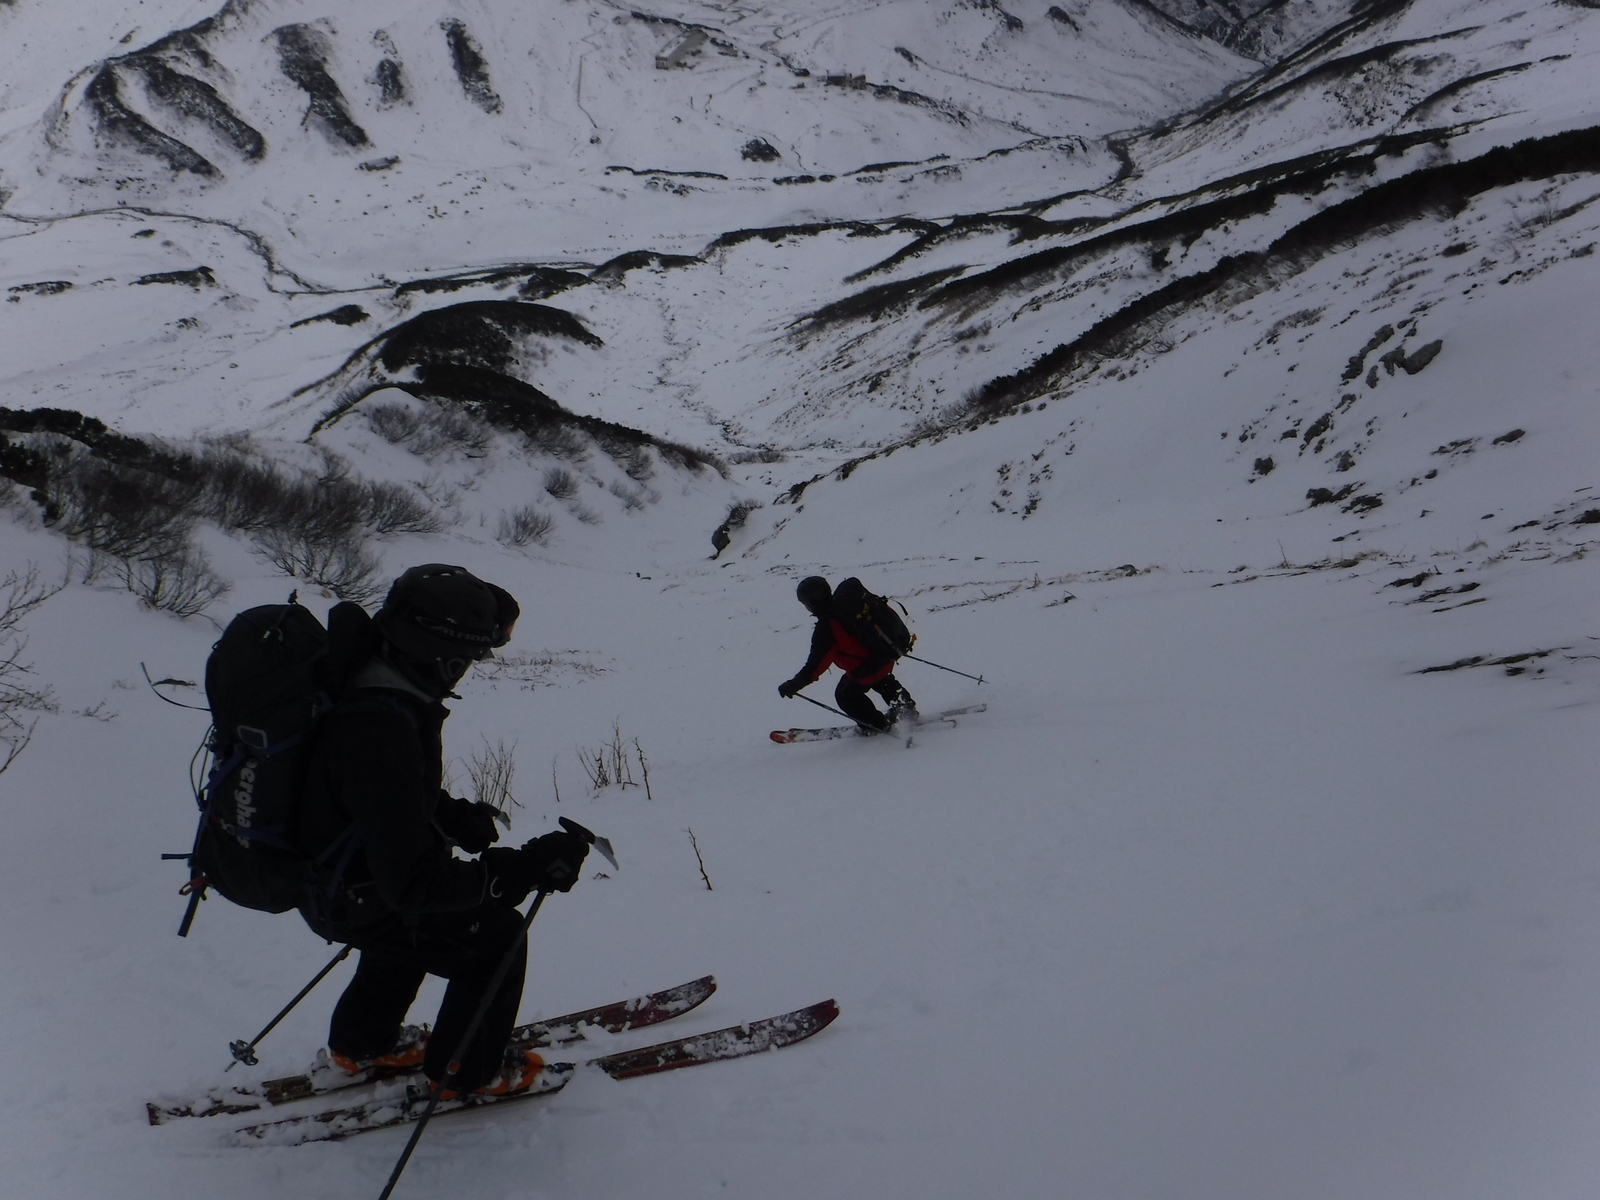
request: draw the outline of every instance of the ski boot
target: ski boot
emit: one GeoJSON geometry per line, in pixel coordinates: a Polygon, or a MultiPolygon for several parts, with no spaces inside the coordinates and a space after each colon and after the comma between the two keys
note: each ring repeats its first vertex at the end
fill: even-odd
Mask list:
{"type": "Polygon", "coordinates": [[[902,687],[896,696],[889,704],[886,716],[891,727],[903,723],[914,724],[919,716],[916,703],[909,693],[902,687]]]}
{"type": "Polygon", "coordinates": [[[387,1053],[369,1058],[353,1058],[331,1049],[325,1050],[326,1063],[348,1075],[354,1075],[370,1072],[385,1074],[397,1074],[419,1069],[423,1062],[429,1035],[429,1026],[406,1025],[402,1028],[399,1039],[395,1047],[387,1053]]]}
{"type": "Polygon", "coordinates": [[[466,1094],[476,1095],[507,1096],[535,1089],[545,1066],[545,1060],[537,1052],[512,1045],[505,1052],[500,1070],[488,1082],[468,1093],[446,1088],[441,1090],[440,1101],[449,1101],[466,1094]]]}

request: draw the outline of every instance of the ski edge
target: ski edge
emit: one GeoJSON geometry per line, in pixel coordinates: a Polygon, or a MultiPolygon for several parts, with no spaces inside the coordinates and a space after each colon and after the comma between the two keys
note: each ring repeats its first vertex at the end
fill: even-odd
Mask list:
{"type": "MultiPolygon", "coordinates": [[[[510,1043],[532,1048],[583,1041],[580,1025],[594,1023],[614,1034],[647,1027],[684,1015],[703,1004],[717,989],[716,977],[709,974],[679,985],[625,1000],[521,1025],[512,1030],[510,1043]]],[[[145,1104],[149,1125],[156,1126],[184,1119],[240,1114],[416,1074],[416,1072],[371,1073],[319,1089],[307,1073],[267,1080],[248,1088],[229,1090],[219,1087],[189,1101],[151,1101],[145,1104]]]]}
{"type": "MultiPolygon", "coordinates": [[[[811,728],[796,727],[785,730],[772,730],[768,736],[775,744],[793,744],[840,739],[847,737],[882,736],[865,734],[858,725],[811,728]]],[[[948,710],[921,717],[912,724],[910,732],[914,734],[917,729],[939,723],[956,724],[955,718],[984,712],[987,708],[986,702],[948,710]]]]}
{"type": "MultiPolygon", "coordinates": [[[[402,1095],[355,1105],[243,1126],[232,1133],[232,1140],[241,1147],[264,1145],[290,1147],[315,1142],[338,1141],[364,1133],[411,1124],[423,1116],[430,1092],[411,1084],[402,1095]],[[387,1114],[373,1121],[373,1114],[387,1114]]],[[[507,1096],[466,1096],[436,1104],[433,1117],[552,1096],[564,1088],[578,1069],[573,1063],[547,1063],[540,1077],[540,1086],[507,1096]]]]}
{"type": "Polygon", "coordinates": [[[829,1026],[840,1015],[837,1001],[832,998],[782,1015],[590,1060],[587,1065],[597,1067],[617,1081],[712,1062],[737,1058],[780,1048],[803,1041],[829,1026]]]}
{"type": "MultiPolygon", "coordinates": [[[[827,1027],[840,1015],[837,1000],[829,999],[786,1014],[590,1060],[585,1063],[621,1080],[767,1052],[804,1041],[827,1027]]],[[[426,1093],[413,1087],[403,1096],[245,1126],[232,1133],[237,1145],[293,1146],[313,1141],[331,1141],[403,1125],[420,1118],[426,1093]],[[378,1121],[364,1123],[374,1114],[392,1109],[396,1111],[378,1121]]],[[[435,1111],[436,1116],[551,1095],[562,1089],[578,1069],[571,1063],[550,1063],[545,1070],[551,1074],[553,1086],[512,1096],[471,1098],[441,1104],[435,1111]]]]}

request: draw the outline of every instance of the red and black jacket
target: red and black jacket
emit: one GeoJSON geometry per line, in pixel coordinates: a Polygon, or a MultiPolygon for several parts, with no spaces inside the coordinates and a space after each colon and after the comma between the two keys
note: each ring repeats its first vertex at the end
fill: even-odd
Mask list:
{"type": "Polygon", "coordinates": [[[875,684],[891,673],[897,657],[885,649],[869,649],[836,618],[818,618],[812,637],[810,654],[806,663],[793,679],[806,685],[815,681],[831,666],[839,666],[850,680],[864,686],[875,684]]]}

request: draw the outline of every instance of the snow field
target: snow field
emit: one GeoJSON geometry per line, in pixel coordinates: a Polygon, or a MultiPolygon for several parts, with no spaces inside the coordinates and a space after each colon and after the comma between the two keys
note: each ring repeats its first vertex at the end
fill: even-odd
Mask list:
{"type": "MultiPolygon", "coordinates": [[[[1597,978],[1595,522],[1594,180],[1591,172],[1510,185],[1231,282],[1064,375],[998,421],[899,446],[918,422],[1177,279],[1263,246],[1320,206],[1433,163],[1592,124],[1590,13],[1570,6],[1412,4],[1305,58],[1270,103],[1180,115],[1251,66],[1132,7],[1049,6],[678,6],[654,23],[602,4],[515,13],[487,0],[335,13],[331,60],[374,147],[332,152],[273,65],[272,28],[329,14],[304,0],[255,5],[248,36],[218,43],[230,96],[271,122],[267,166],[206,186],[93,143],[76,113],[48,146],[38,122],[74,73],[207,14],[189,5],[94,6],[94,36],[1,0],[0,131],[0,289],[66,279],[68,292],[5,291],[0,405],[72,407],[136,435],[251,434],[267,459],[307,465],[326,447],[364,476],[427,489],[444,531],[375,541],[385,579],[420,561],[456,561],[517,594],[526,614],[501,660],[469,678],[446,733],[456,786],[483,745],[516,745],[516,841],[571,815],[617,843],[620,873],[598,861],[536,921],[522,1019],[553,1015],[715,972],[719,993],[681,1021],[573,1048],[579,1058],[839,999],[835,1025],[782,1054],[622,1083],[586,1072],[557,1097],[431,1128],[398,1193],[531,1197],[1245,1200],[1575,1200],[1593,1193],[1597,978]],[[607,454],[556,460],[505,436],[417,455],[380,437],[359,408],[303,445],[336,396],[325,380],[362,344],[427,309],[514,296],[518,281],[399,294],[406,280],[524,262],[594,266],[623,251],[696,254],[731,229],[988,212],[991,219],[864,278],[926,227],[752,237],[681,268],[642,266],[548,298],[606,342],[527,341],[519,375],[571,408],[730,457],[729,478],[656,465],[640,483],[607,454]],[[1484,120],[1253,216],[1142,241],[930,311],[909,304],[819,330],[795,321],[874,285],[955,267],[971,276],[1102,232],[1062,229],[1019,240],[1015,216],[1151,218],[1236,173],[1401,130],[1484,120]],[[982,685],[909,661],[899,672],[926,711],[984,700],[989,711],[914,737],[775,747],[769,729],[838,719],[775,691],[804,658],[809,625],[792,585],[809,573],[860,578],[909,607],[920,656],[980,674],[982,685]],[[474,106],[450,71],[439,21],[469,25],[509,109],[548,117],[513,129],[474,106]],[[618,733],[647,756],[652,790],[586,787],[578,758],[618,733]],[[413,75],[416,103],[382,110],[365,84],[384,27],[413,75]],[[965,126],[929,109],[815,81],[835,66],[970,109],[965,126]],[[680,22],[714,24],[740,53],[658,73],[680,22]],[[556,518],[549,538],[515,551],[496,542],[497,516],[531,502],[556,518]],[[801,186],[772,177],[950,153],[951,159],[801,186]],[[763,501],[714,561],[708,539],[735,500],[763,501]],[[132,283],[206,264],[218,286],[132,283]],[[1128,178],[1102,135],[1162,119],[1127,142],[1128,178]],[[543,490],[555,465],[579,477],[570,503],[543,490]],[[351,303],[368,322],[289,325],[351,303]],[[756,134],[781,149],[778,164],[737,157],[756,134]]],[[[0,783],[0,1005],[13,1035],[0,1042],[0,1196],[151,1200],[179,1189],[316,1200],[378,1194],[406,1132],[290,1149],[232,1147],[226,1118],[148,1127],[143,1102],[215,1083],[231,1039],[250,1037],[333,953],[298,922],[207,902],[188,941],[172,937],[192,819],[185,766],[206,718],[157,701],[140,674],[198,680],[219,620],[295,588],[321,617],[333,598],[271,571],[245,541],[208,528],[196,536],[234,592],[188,622],[140,608],[109,571],[67,587],[29,620],[24,658],[60,701],[0,783]]],[[[265,1042],[258,1079],[300,1070],[321,1045],[346,964],[265,1042]]],[[[0,573],[32,563],[60,579],[68,550],[16,488],[0,518],[0,573]]],[[[430,980],[412,1015],[427,1020],[442,989],[430,980]]]]}

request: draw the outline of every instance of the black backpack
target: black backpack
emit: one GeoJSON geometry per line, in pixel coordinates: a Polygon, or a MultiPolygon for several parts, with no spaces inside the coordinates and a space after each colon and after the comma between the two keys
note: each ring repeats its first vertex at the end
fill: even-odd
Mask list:
{"type": "Polygon", "coordinates": [[[833,591],[833,612],[850,633],[870,649],[878,649],[899,657],[909,652],[916,639],[888,600],[867,590],[856,577],[851,577],[842,581],[833,591]]]}
{"type": "Polygon", "coordinates": [[[187,857],[192,878],[182,891],[191,898],[179,934],[186,937],[198,904],[209,887],[242,907],[278,914],[311,902],[319,888],[331,879],[336,887],[354,847],[354,830],[315,861],[300,853],[290,841],[289,829],[318,719],[332,709],[340,678],[352,664],[351,644],[366,640],[370,618],[354,603],[339,604],[330,615],[330,627],[345,635],[331,654],[329,634],[311,613],[292,599],[288,604],[259,606],[240,613],[229,623],[207,659],[205,685],[213,725],[207,745],[214,763],[196,796],[201,816],[193,848],[187,857]]]}

